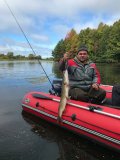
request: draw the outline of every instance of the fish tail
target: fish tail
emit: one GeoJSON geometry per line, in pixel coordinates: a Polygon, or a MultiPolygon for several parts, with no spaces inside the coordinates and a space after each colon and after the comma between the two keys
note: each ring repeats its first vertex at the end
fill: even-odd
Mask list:
{"type": "Polygon", "coordinates": [[[57,118],[57,123],[62,123],[63,120],[62,119],[59,115],[57,118]]]}

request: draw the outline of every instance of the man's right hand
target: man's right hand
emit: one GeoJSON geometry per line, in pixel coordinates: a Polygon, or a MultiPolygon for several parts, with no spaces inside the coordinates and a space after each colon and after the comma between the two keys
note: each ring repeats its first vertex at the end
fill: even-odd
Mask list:
{"type": "Polygon", "coordinates": [[[66,61],[70,58],[69,57],[67,53],[65,53],[63,57],[63,60],[66,61]]]}

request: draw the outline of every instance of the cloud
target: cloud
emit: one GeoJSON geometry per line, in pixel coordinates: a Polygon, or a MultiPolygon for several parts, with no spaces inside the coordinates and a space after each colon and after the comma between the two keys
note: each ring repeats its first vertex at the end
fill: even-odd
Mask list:
{"type": "Polygon", "coordinates": [[[40,41],[45,42],[49,41],[49,40],[48,36],[35,34],[31,34],[31,38],[36,41],[40,41]]]}
{"type": "MultiPolygon", "coordinates": [[[[111,25],[116,21],[120,19],[120,0],[106,0],[102,1],[96,0],[58,0],[31,0],[27,1],[23,0],[18,1],[14,0],[6,0],[20,25],[25,33],[32,44],[37,51],[41,51],[43,55],[48,54],[50,55],[51,50],[53,50],[55,46],[60,39],[65,37],[68,32],[73,28],[79,33],[81,29],[84,29],[88,27],[92,28],[96,28],[99,24],[101,22],[111,25]]],[[[8,50],[8,48],[12,48],[16,53],[19,52],[24,54],[24,50],[26,52],[27,48],[22,44],[26,43],[25,39],[22,34],[10,12],[4,2],[5,1],[1,1],[0,10],[1,11],[0,18],[0,32],[1,36],[0,43],[0,50],[8,50]]]]}
{"type": "Polygon", "coordinates": [[[12,52],[16,54],[19,54],[27,56],[32,53],[33,54],[40,55],[43,57],[41,58],[51,57],[52,50],[50,46],[49,45],[49,49],[46,45],[40,46],[37,44],[31,44],[32,47],[34,51],[34,53],[33,52],[29,45],[27,44],[29,43],[24,42],[20,41],[22,42],[17,42],[12,39],[5,39],[5,43],[2,45],[0,45],[0,53],[8,54],[6,53],[11,52],[12,52]]]}
{"type": "Polygon", "coordinates": [[[52,29],[52,30],[58,34],[59,36],[59,38],[64,38],[67,33],[71,30],[71,28],[64,24],[57,24],[53,26],[52,29]]]}

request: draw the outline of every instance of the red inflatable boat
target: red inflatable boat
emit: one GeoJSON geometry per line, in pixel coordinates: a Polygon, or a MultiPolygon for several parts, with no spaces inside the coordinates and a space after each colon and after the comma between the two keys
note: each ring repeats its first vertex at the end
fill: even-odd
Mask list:
{"type": "MultiPolygon", "coordinates": [[[[120,109],[114,108],[110,106],[93,104],[79,101],[72,100],[68,100],[65,111],[62,116],[63,121],[60,123],[57,122],[58,110],[59,103],[60,99],[60,97],[41,92],[30,92],[23,97],[22,104],[23,110],[34,115],[60,126],[72,131],[80,135],[83,135],[88,137],[100,143],[115,149],[115,150],[120,151],[120,109]]],[[[107,93],[106,97],[110,99],[111,99],[112,90],[112,86],[106,85],[101,85],[101,88],[104,88],[107,92],[107,93]]]]}

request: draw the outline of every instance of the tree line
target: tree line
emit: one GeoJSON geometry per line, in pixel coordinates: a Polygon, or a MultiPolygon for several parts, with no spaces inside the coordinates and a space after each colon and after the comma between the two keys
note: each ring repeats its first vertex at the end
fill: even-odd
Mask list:
{"type": "Polygon", "coordinates": [[[109,26],[105,24],[101,23],[98,25],[97,29],[93,29],[89,28],[82,30],[77,34],[75,30],[73,29],[66,35],[65,39],[61,39],[57,44],[52,52],[52,55],[55,61],[59,61],[62,56],[63,58],[63,54],[66,52],[69,52],[71,56],[71,57],[75,56],[77,51],[81,45],[85,45],[88,47],[89,53],[90,58],[96,62],[120,62],[120,19],[113,24],[114,25],[109,26]]]}
{"type": "Polygon", "coordinates": [[[9,52],[6,54],[0,53],[0,60],[31,60],[40,59],[41,61],[42,57],[40,55],[36,56],[33,54],[29,54],[27,57],[22,55],[14,55],[14,53],[13,52],[9,52]]]}

